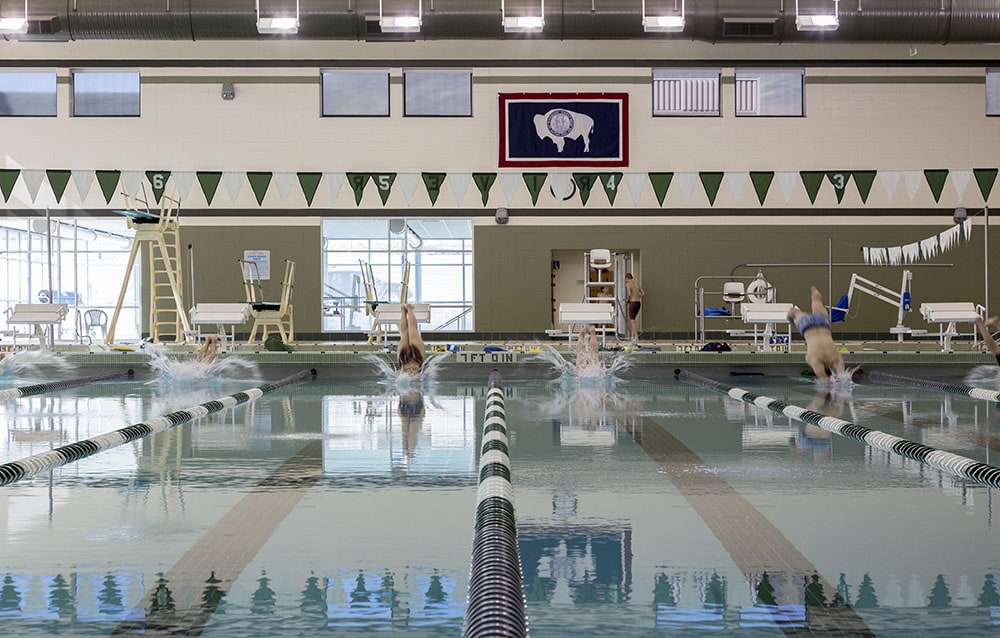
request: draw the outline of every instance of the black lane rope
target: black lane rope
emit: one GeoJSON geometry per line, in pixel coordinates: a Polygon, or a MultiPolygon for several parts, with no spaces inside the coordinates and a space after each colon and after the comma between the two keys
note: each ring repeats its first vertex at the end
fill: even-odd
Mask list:
{"type": "Polygon", "coordinates": [[[131,377],[135,372],[131,369],[124,371],[116,371],[103,374],[69,379],[0,390],[0,401],[38,395],[50,392],[84,385],[95,382],[127,376],[131,377]]]}
{"type": "Polygon", "coordinates": [[[111,448],[225,409],[251,401],[289,385],[300,382],[315,375],[315,371],[304,371],[274,382],[253,388],[182,410],[177,411],[91,438],[73,443],[42,453],[0,465],[0,488],[20,480],[82,459],[111,448]]]}
{"type": "Polygon", "coordinates": [[[901,387],[911,387],[964,395],[993,402],[1000,402],[1000,392],[993,390],[962,385],[896,375],[876,371],[862,374],[862,380],[870,380],[875,383],[901,387]]]}
{"type": "Polygon", "coordinates": [[[490,376],[491,387],[487,394],[479,470],[476,517],[467,599],[467,609],[462,634],[463,638],[513,638],[528,636],[527,612],[523,584],[523,572],[519,551],[514,509],[503,390],[499,373],[494,370],[490,376]]]}
{"type": "Polygon", "coordinates": [[[859,441],[875,448],[894,453],[925,463],[940,470],[996,488],[1000,488],[1000,468],[979,462],[972,459],[934,448],[813,411],[768,397],[755,395],[743,389],[732,387],[694,373],[678,369],[674,371],[679,380],[726,394],[731,397],[816,426],[836,434],[859,441]]]}

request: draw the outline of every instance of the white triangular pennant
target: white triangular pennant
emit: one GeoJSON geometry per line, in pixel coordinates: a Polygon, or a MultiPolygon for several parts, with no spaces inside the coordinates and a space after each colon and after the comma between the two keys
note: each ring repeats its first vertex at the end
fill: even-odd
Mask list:
{"type": "Polygon", "coordinates": [[[972,169],[951,169],[949,172],[950,179],[957,195],[959,203],[963,200],[968,185],[972,178],[973,174],[972,169]]]}
{"type": "Polygon", "coordinates": [[[272,183],[276,189],[282,202],[286,201],[288,196],[295,185],[297,180],[296,174],[291,172],[276,172],[272,174],[272,183]]]}
{"type": "Polygon", "coordinates": [[[126,194],[134,200],[141,198],[146,200],[147,205],[152,198],[151,194],[143,198],[142,186],[142,182],[144,175],[143,171],[131,170],[129,171],[122,171],[120,176],[121,182],[126,194]]]}
{"type": "Polygon", "coordinates": [[[917,192],[924,177],[922,171],[912,170],[902,171],[904,179],[905,189],[910,201],[912,202],[917,192]]]}
{"type": "Polygon", "coordinates": [[[223,181],[230,197],[231,202],[235,204],[242,188],[243,184],[246,179],[246,173],[241,171],[224,171],[222,177],[223,181]]]}
{"type": "Polygon", "coordinates": [[[85,202],[88,195],[96,178],[96,170],[74,169],[71,175],[79,196],[81,203],[85,202]]]}
{"type": "Polygon", "coordinates": [[[800,176],[798,172],[792,171],[775,172],[775,177],[783,195],[785,204],[789,203],[792,195],[796,186],[800,180],[800,176]]]}
{"type": "Polygon", "coordinates": [[[675,173],[674,180],[678,185],[684,202],[686,206],[698,182],[698,174],[693,172],[682,172],[680,173],[675,173]]]}
{"type": "Polygon", "coordinates": [[[523,180],[522,174],[518,173],[499,173],[498,180],[507,202],[508,207],[511,205],[523,180]]]}
{"type": "Polygon", "coordinates": [[[171,173],[171,177],[177,190],[177,195],[181,202],[185,201],[189,194],[196,178],[196,173],[193,171],[177,171],[171,173]]]}
{"type": "Polygon", "coordinates": [[[335,203],[338,198],[344,182],[346,178],[346,174],[343,172],[323,172],[322,180],[326,185],[331,197],[331,201],[335,203]]]}
{"type": "Polygon", "coordinates": [[[447,180],[450,186],[457,205],[461,207],[471,179],[471,173],[448,173],[447,180]]]}
{"type": "Polygon", "coordinates": [[[421,180],[419,173],[399,173],[394,184],[398,185],[402,192],[407,205],[410,206],[418,186],[421,180]]]}
{"type": "Polygon", "coordinates": [[[648,177],[646,173],[625,173],[623,178],[635,206],[638,204],[648,181],[648,177]]]}
{"type": "Polygon", "coordinates": [[[45,171],[38,169],[21,169],[21,177],[28,191],[29,197],[33,203],[36,199],[41,185],[45,177],[45,171]]]}
{"type": "Polygon", "coordinates": [[[724,178],[733,196],[734,203],[738,203],[744,191],[749,180],[749,172],[732,171],[734,172],[724,172],[724,178]]]}
{"type": "Polygon", "coordinates": [[[886,193],[887,199],[891,201],[898,186],[900,180],[901,174],[899,171],[883,171],[879,170],[877,174],[879,181],[882,185],[883,189],[886,193]]]}

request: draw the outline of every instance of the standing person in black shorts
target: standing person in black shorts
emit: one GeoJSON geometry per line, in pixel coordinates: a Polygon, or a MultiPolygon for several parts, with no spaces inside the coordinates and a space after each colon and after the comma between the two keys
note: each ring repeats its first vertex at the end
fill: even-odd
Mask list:
{"type": "Polygon", "coordinates": [[[636,319],[641,308],[641,303],[645,292],[630,272],[625,274],[626,302],[629,321],[627,339],[632,342],[638,341],[639,335],[636,319]]]}

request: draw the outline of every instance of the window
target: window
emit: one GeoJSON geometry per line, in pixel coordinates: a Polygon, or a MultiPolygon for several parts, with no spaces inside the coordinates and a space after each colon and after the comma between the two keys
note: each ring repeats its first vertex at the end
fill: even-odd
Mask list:
{"type": "Polygon", "coordinates": [[[427,303],[431,305],[431,322],[421,330],[469,331],[473,329],[472,224],[471,219],[338,219],[324,220],[322,228],[324,276],[323,331],[367,331],[371,326],[371,318],[366,312],[366,301],[400,302],[406,271],[405,264],[410,263],[406,299],[409,303],[427,303]],[[361,262],[370,266],[375,289],[366,294],[361,262]]]}
{"type": "Polygon", "coordinates": [[[73,115],[78,117],[87,116],[140,116],[140,86],[139,73],[135,71],[76,71],[72,73],[73,87],[73,115]]]}
{"type": "Polygon", "coordinates": [[[803,87],[804,72],[800,70],[750,71],[737,71],[735,83],[736,116],[804,116],[803,87]]]}
{"type": "Polygon", "coordinates": [[[322,90],[322,101],[321,110],[322,116],[360,116],[389,117],[389,72],[385,70],[336,70],[321,72],[322,90]]]}
{"type": "Polygon", "coordinates": [[[986,76],[986,114],[989,116],[1000,116],[1000,69],[987,69],[986,76]]]}
{"type": "Polygon", "coordinates": [[[53,117],[57,115],[57,81],[55,72],[2,72],[0,76],[0,116],[48,116],[53,117]]]}
{"type": "MultiPolygon", "coordinates": [[[[55,301],[70,305],[68,318],[56,327],[56,339],[66,342],[86,341],[88,335],[96,343],[105,336],[99,332],[87,335],[83,315],[87,310],[100,309],[110,318],[113,314],[129,260],[132,238],[124,220],[77,219],[52,219],[51,224],[52,269],[48,267],[48,233],[45,219],[0,219],[0,309],[11,307],[18,303],[48,303],[51,289],[55,291],[55,301]]],[[[140,337],[141,309],[141,270],[139,260],[133,269],[115,334],[117,339],[136,339],[140,337]]]]}
{"type": "Polygon", "coordinates": [[[653,74],[652,89],[652,115],[657,116],[720,116],[720,72],[716,70],[655,70],[653,74]]]}
{"type": "Polygon", "coordinates": [[[472,116],[472,75],[470,70],[405,70],[404,75],[404,116],[472,116]]]}

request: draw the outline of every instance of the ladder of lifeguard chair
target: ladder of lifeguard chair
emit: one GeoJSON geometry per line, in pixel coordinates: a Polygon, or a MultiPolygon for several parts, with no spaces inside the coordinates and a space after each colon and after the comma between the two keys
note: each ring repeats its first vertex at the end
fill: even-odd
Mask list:
{"type": "Polygon", "coordinates": [[[173,337],[174,341],[184,341],[184,331],[189,329],[185,325],[186,316],[183,311],[183,296],[178,284],[182,281],[182,267],[178,225],[176,221],[169,221],[161,231],[159,241],[151,242],[148,251],[150,298],[149,324],[151,337],[154,342],[164,341],[164,337],[173,337]],[[182,300],[179,308],[177,298],[182,300]]]}

